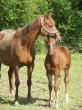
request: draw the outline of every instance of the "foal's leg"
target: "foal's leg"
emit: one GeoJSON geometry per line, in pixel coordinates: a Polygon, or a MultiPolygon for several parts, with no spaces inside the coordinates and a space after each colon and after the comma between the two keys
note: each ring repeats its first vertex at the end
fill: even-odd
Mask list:
{"type": "Polygon", "coordinates": [[[27,80],[28,92],[27,98],[30,100],[31,98],[31,87],[32,83],[31,78],[34,67],[34,61],[31,65],[30,63],[27,67],[28,69],[28,80],[27,80]]]}
{"type": "Polygon", "coordinates": [[[64,84],[65,82],[65,94],[66,100],[65,98],[67,104],[68,102],[68,89],[69,77],[69,69],[66,68],[65,71],[64,84]]]}
{"type": "Polygon", "coordinates": [[[49,105],[50,107],[51,97],[52,85],[52,74],[51,74],[47,72],[48,83],[49,93],[49,105]]]}
{"type": "Polygon", "coordinates": [[[56,70],[54,74],[55,78],[55,83],[54,87],[55,93],[55,98],[54,102],[55,104],[55,108],[58,108],[58,96],[60,87],[60,83],[61,79],[60,72],[59,70],[56,70]]]}
{"type": "Polygon", "coordinates": [[[10,67],[8,71],[9,82],[10,90],[10,95],[14,96],[12,95],[14,95],[13,82],[13,74],[14,68],[12,67],[10,67]]]}
{"type": "Polygon", "coordinates": [[[16,90],[15,97],[17,100],[18,96],[18,88],[20,84],[19,75],[19,70],[18,66],[14,68],[15,76],[15,82],[16,90]]]}

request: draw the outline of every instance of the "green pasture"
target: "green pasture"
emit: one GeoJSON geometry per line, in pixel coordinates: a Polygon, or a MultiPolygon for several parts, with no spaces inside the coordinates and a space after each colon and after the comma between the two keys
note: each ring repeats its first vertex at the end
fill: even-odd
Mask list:
{"type": "MultiPolygon", "coordinates": [[[[19,97],[20,95],[18,102],[19,100],[20,105],[16,106],[15,104],[14,106],[14,97],[10,97],[9,94],[8,73],[7,75],[8,67],[2,65],[2,73],[1,71],[2,77],[0,81],[0,110],[52,110],[54,109],[53,105],[50,109],[47,105],[48,103],[48,90],[47,79],[45,71],[44,64],[45,54],[40,54],[42,55],[36,55],[35,66],[32,77],[32,100],[30,101],[27,100],[27,83],[26,85],[27,77],[27,71],[26,67],[21,68],[20,71],[20,81],[21,81],[19,89],[19,97]]],[[[69,92],[69,101],[68,105],[65,104],[64,85],[63,81],[64,75],[63,70],[61,73],[62,79],[61,88],[59,96],[59,106],[58,110],[82,110],[82,55],[80,54],[73,54],[72,57],[72,62],[70,71],[70,75],[69,92]]],[[[54,89],[52,92],[52,101],[54,97],[54,89]]]]}

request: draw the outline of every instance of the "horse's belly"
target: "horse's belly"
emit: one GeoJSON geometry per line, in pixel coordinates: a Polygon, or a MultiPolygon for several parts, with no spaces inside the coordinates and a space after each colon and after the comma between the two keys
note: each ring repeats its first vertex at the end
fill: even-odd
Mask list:
{"type": "Polygon", "coordinates": [[[18,58],[18,62],[21,63],[27,64],[28,63],[32,62],[33,58],[32,60],[32,57],[29,55],[25,56],[19,56],[18,58]]]}
{"type": "Polygon", "coordinates": [[[12,64],[13,66],[13,57],[12,59],[11,54],[9,50],[4,51],[6,50],[1,50],[0,48],[0,62],[6,65],[11,65],[12,64]]]}

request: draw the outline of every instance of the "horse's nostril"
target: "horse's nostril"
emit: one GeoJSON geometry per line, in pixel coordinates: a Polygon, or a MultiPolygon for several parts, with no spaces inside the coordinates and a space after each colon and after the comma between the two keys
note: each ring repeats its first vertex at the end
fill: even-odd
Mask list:
{"type": "Polygon", "coordinates": [[[53,37],[53,35],[54,37],[56,33],[49,33],[49,36],[53,37]]]}

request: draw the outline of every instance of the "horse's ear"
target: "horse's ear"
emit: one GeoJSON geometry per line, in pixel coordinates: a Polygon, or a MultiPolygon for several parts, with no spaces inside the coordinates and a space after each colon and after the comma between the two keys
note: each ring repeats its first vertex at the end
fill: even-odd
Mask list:
{"type": "Polygon", "coordinates": [[[52,12],[50,12],[47,14],[47,18],[51,18],[52,16],[52,12]]]}

